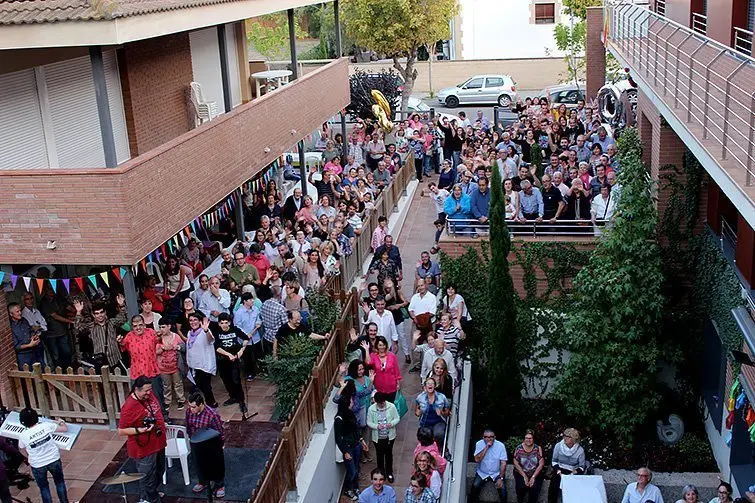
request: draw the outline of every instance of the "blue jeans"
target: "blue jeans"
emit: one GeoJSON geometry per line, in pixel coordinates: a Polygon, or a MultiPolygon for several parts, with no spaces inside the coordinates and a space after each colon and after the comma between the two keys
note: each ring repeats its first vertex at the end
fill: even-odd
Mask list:
{"type": "Polygon", "coordinates": [[[45,365],[44,350],[41,344],[32,350],[19,353],[17,353],[17,363],[20,370],[23,370],[23,366],[24,364],[28,365],[30,372],[34,363],[40,363],[44,370],[45,365]]]}
{"type": "Polygon", "coordinates": [[[32,474],[39,488],[42,501],[42,503],[53,503],[47,476],[48,471],[52,474],[58,497],[60,503],[68,503],[67,491],[63,473],[62,464],[59,458],[58,460],[51,463],[43,467],[37,468],[32,468],[32,474]]]}
{"type": "Polygon", "coordinates": [[[54,366],[59,366],[64,369],[71,364],[71,350],[67,335],[52,337],[47,337],[43,338],[44,344],[52,360],[51,365],[54,366]]]}
{"type": "Polygon", "coordinates": [[[138,473],[146,475],[139,482],[139,499],[155,503],[161,501],[158,491],[158,489],[162,481],[162,477],[165,470],[165,451],[161,450],[157,452],[135,460],[138,473]]]}
{"type": "Polygon", "coordinates": [[[460,163],[460,158],[461,152],[459,151],[455,151],[452,153],[453,165],[452,167],[457,167],[460,163]]]}
{"type": "Polygon", "coordinates": [[[426,176],[430,176],[432,169],[432,155],[430,154],[426,154],[423,160],[423,175],[426,176]]]}
{"type": "MultiPolygon", "coordinates": [[[[479,499],[479,495],[483,487],[487,481],[493,481],[489,478],[484,480],[478,475],[480,474],[475,474],[475,478],[471,490],[470,498],[469,503],[478,503],[479,499]]],[[[499,496],[500,502],[505,503],[507,500],[507,493],[506,486],[504,481],[501,488],[497,489],[499,496]]]]}
{"type": "Polygon", "coordinates": [[[359,492],[360,465],[362,446],[360,441],[354,446],[343,454],[349,453],[352,459],[348,460],[344,458],[344,464],[346,468],[346,478],[344,484],[345,491],[351,489],[359,492]]]}

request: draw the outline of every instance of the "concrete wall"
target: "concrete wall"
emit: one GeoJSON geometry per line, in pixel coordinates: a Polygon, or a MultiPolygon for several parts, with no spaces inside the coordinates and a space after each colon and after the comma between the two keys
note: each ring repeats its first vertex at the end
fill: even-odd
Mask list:
{"type": "MultiPolygon", "coordinates": [[[[470,361],[465,361],[462,381],[454,400],[454,410],[456,425],[449,433],[449,445],[453,455],[453,459],[443,476],[443,485],[440,503],[467,503],[467,487],[466,480],[469,472],[467,462],[469,453],[473,411],[472,401],[473,385],[471,377],[472,367],[470,361]]],[[[471,473],[474,474],[474,468],[471,473]]]]}

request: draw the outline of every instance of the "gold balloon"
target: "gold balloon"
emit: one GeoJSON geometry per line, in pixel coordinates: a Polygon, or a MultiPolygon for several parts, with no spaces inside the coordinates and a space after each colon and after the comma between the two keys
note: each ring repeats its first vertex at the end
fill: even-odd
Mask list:
{"type": "Polygon", "coordinates": [[[391,114],[390,106],[388,101],[381,91],[374,89],[371,91],[371,95],[373,98],[382,109],[389,118],[391,114]]]}
{"type": "Polygon", "coordinates": [[[374,104],[371,108],[373,114],[376,118],[381,129],[386,133],[390,133],[393,129],[393,124],[388,118],[384,110],[378,104],[374,104]]]}

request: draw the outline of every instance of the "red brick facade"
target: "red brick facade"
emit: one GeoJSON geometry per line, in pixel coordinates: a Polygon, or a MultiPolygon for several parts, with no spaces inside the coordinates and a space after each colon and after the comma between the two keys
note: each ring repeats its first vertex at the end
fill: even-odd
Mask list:
{"type": "Polygon", "coordinates": [[[606,68],[606,59],[605,48],[601,40],[601,36],[603,31],[603,7],[592,7],[587,9],[586,30],[586,96],[588,100],[596,98],[599,90],[605,84],[606,68]]]}
{"type": "Polygon", "coordinates": [[[347,105],[349,101],[348,60],[341,59],[304,76],[280,90],[241,106],[198,128],[183,134],[113,169],[0,171],[0,188],[13,196],[0,199],[0,246],[3,250],[3,263],[72,264],[134,264],[238,187],[347,105]],[[47,240],[56,240],[57,250],[46,250],[47,240]]]}
{"type": "Polygon", "coordinates": [[[189,123],[186,111],[185,91],[193,79],[192,64],[188,31],[162,37],[129,43],[118,51],[118,57],[124,105],[131,155],[135,157],[179,136],[189,130],[189,123]]]}
{"type": "Polygon", "coordinates": [[[8,377],[8,371],[16,368],[15,353],[13,349],[13,343],[5,293],[1,288],[0,290],[0,347],[4,348],[0,353],[0,398],[6,407],[10,407],[14,405],[8,377]]]}
{"type": "MultiPolygon", "coordinates": [[[[466,253],[469,247],[473,248],[479,252],[481,249],[481,239],[465,238],[455,238],[444,235],[440,241],[440,246],[445,253],[451,257],[458,257],[466,253]]],[[[526,295],[524,283],[524,269],[520,266],[516,265],[512,265],[516,260],[516,254],[512,251],[508,258],[510,266],[510,272],[513,282],[515,291],[522,297],[526,295]]],[[[591,239],[571,240],[573,239],[560,239],[557,241],[567,241],[573,244],[579,250],[593,250],[595,247],[595,241],[591,239]]],[[[534,269],[538,279],[537,288],[538,295],[542,295],[547,289],[546,278],[540,269],[534,269]]],[[[522,239],[513,239],[513,245],[515,249],[520,249],[523,243],[522,239]]],[[[572,278],[566,278],[567,287],[572,278]]],[[[548,263],[547,266],[552,266],[552,263],[548,263]]]]}

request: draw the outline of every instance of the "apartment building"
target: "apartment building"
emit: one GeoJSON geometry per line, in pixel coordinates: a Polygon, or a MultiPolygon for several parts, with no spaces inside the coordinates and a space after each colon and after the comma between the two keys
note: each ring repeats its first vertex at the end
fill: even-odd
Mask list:
{"type": "MultiPolygon", "coordinates": [[[[0,373],[15,364],[5,298],[17,300],[24,287],[37,293],[35,280],[26,284],[14,275],[34,276],[35,266],[48,265],[57,279],[104,270],[127,271],[230,195],[240,193],[240,187],[347,105],[349,98],[347,59],[337,60],[310,73],[258,98],[252,96],[244,19],[278,11],[288,11],[290,20],[294,9],[320,0],[125,0],[30,0],[0,2],[0,191],[0,271],[0,342],[0,373]],[[214,102],[219,115],[200,124],[190,98],[190,83],[200,83],[204,102],[214,102]]],[[[132,273],[122,278],[130,309],[137,309],[132,273]]]]}
{"type": "MultiPolygon", "coordinates": [[[[731,310],[731,314],[745,339],[741,351],[750,358],[755,354],[755,230],[755,61],[753,57],[753,24],[755,20],[755,0],[653,0],[648,7],[635,5],[630,1],[606,2],[606,7],[588,9],[587,30],[587,92],[593,97],[605,79],[605,53],[606,48],[631,74],[638,87],[637,125],[644,145],[644,155],[651,175],[656,181],[669,174],[684,182],[669,166],[683,167],[685,152],[691,152],[705,170],[699,212],[705,222],[703,231],[715,235],[739,280],[744,307],[731,310]]],[[[722,342],[718,326],[711,321],[705,331],[705,360],[701,367],[707,431],[721,472],[741,494],[755,482],[754,450],[742,411],[737,412],[728,428],[726,403],[733,380],[733,355],[722,342]]],[[[755,366],[743,363],[739,379],[749,401],[755,404],[755,366]]],[[[669,194],[661,187],[658,194],[658,208],[661,215],[669,206],[669,194]]]]}

